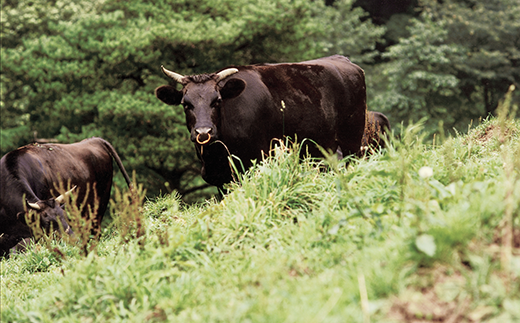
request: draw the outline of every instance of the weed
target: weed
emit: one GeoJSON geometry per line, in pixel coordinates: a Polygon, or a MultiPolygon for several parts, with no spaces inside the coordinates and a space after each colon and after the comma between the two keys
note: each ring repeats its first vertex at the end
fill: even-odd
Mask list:
{"type": "Polygon", "coordinates": [[[134,172],[132,182],[132,189],[128,191],[122,192],[116,186],[115,191],[114,198],[111,202],[111,212],[113,215],[113,225],[121,240],[121,244],[127,244],[132,241],[137,241],[141,247],[144,245],[146,240],[146,224],[143,215],[143,211],[142,207],[145,195],[145,191],[142,185],[137,185],[134,172]]]}

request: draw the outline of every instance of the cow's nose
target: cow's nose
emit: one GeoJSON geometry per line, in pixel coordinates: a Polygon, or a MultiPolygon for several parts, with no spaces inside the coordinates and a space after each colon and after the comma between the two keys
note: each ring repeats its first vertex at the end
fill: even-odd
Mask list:
{"type": "Polygon", "coordinates": [[[199,134],[208,134],[213,130],[209,127],[203,127],[195,129],[196,133],[199,134]]]}
{"type": "Polygon", "coordinates": [[[207,144],[211,139],[211,133],[212,129],[209,127],[199,127],[201,128],[196,128],[195,131],[197,134],[196,138],[196,142],[201,145],[207,144]]]}

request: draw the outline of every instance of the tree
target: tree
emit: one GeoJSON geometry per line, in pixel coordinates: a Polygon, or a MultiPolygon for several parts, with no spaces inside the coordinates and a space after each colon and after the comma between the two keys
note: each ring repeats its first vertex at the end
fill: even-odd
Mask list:
{"type": "MultiPolygon", "coordinates": [[[[417,119],[424,117],[429,118],[428,125],[433,128],[439,120],[443,120],[445,125],[463,127],[471,120],[493,113],[499,101],[507,91],[510,84],[518,84],[520,80],[520,7],[515,0],[497,0],[482,2],[448,0],[440,2],[433,0],[421,1],[421,15],[416,19],[412,19],[409,29],[409,37],[401,39],[399,43],[390,47],[383,56],[391,61],[383,66],[383,75],[386,86],[377,95],[371,104],[379,106],[395,119],[417,119]]],[[[520,99],[517,94],[515,101],[520,99]]]]}
{"type": "Polygon", "coordinates": [[[376,50],[376,43],[380,41],[385,32],[384,27],[374,25],[371,20],[367,19],[368,15],[361,7],[353,7],[354,0],[336,0],[332,6],[322,6],[316,5],[317,15],[324,28],[323,35],[319,41],[319,46],[327,55],[340,54],[349,57],[351,61],[360,65],[374,63],[374,56],[379,54],[376,50]]]}

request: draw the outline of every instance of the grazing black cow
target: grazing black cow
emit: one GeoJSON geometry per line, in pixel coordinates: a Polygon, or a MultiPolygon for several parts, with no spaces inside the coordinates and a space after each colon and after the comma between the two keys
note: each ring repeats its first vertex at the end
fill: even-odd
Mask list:
{"type": "Polygon", "coordinates": [[[379,112],[367,111],[367,120],[365,130],[362,140],[361,152],[369,154],[372,152],[385,147],[385,142],[383,138],[389,134],[391,130],[389,121],[387,117],[383,114],[379,112]]]}
{"type": "MultiPolygon", "coordinates": [[[[261,159],[262,153],[267,153],[273,138],[291,137],[301,141],[307,137],[325,149],[334,151],[339,147],[348,154],[359,153],[365,125],[366,103],[366,88],[363,70],[345,57],[336,55],[298,63],[266,64],[230,67],[216,73],[191,76],[183,76],[162,67],[163,73],[184,87],[179,91],[171,84],[156,88],[156,96],[162,101],[170,105],[183,104],[185,112],[187,126],[202,164],[202,175],[205,181],[219,187],[232,180],[232,173],[228,161],[228,155],[238,156],[246,169],[252,165],[251,159],[261,159]]],[[[321,156],[318,148],[309,145],[309,153],[314,156],[321,156]]]]}
{"type": "Polygon", "coordinates": [[[66,231],[71,232],[62,208],[64,197],[57,192],[60,185],[73,187],[67,194],[73,191],[77,197],[76,202],[79,207],[85,201],[82,211],[82,216],[87,217],[89,207],[93,209],[97,197],[98,207],[94,222],[94,230],[98,230],[109,201],[113,175],[113,166],[112,159],[115,160],[130,188],[132,187],[130,179],[117,153],[110,143],[100,138],[90,138],[74,144],[35,144],[24,146],[8,153],[0,159],[0,256],[5,256],[10,249],[27,240],[32,236],[31,230],[25,222],[25,210],[32,209],[39,213],[40,223],[43,229],[48,230],[52,224],[54,230],[59,227],[58,220],[66,231]]]}

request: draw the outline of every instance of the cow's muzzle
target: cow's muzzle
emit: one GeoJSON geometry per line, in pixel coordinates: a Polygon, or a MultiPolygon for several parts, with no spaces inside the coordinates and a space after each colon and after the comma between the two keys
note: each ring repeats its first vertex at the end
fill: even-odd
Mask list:
{"type": "Polygon", "coordinates": [[[196,138],[196,142],[201,145],[204,145],[210,142],[212,135],[211,137],[211,133],[212,129],[208,127],[204,127],[202,128],[198,128],[195,130],[197,134],[196,138]]]}

